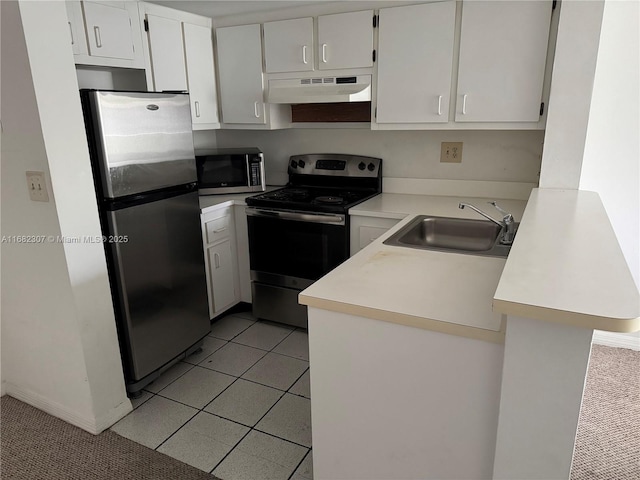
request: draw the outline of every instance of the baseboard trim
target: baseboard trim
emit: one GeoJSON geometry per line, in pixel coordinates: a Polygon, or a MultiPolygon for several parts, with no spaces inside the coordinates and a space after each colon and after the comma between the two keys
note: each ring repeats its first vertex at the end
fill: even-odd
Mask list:
{"type": "Polygon", "coordinates": [[[606,346],[631,349],[636,351],[640,351],[640,337],[636,334],[626,334],[594,330],[593,343],[606,346]]]}
{"type": "Polygon", "coordinates": [[[36,393],[6,381],[4,392],[8,395],[15,398],[71,424],[80,428],[92,434],[97,435],[123,417],[133,409],[131,403],[128,399],[100,418],[87,417],[79,414],[56,402],[54,402],[36,393]]]}

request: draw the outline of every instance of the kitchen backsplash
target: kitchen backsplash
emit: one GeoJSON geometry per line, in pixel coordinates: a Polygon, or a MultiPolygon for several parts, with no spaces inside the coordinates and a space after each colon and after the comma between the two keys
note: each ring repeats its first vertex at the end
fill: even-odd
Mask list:
{"type": "Polygon", "coordinates": [[[387,177],[468,180],[481,180],[537,183],[539,178],[544,132],[540,131],[374,131],[362,129],[343,128],[339,129],[293,129],[266,131],[226,130],[194,132],[195,148],[256,146],[264,152],[268,184],[284,184],[288,180],[286,171],[289,156],[304,153],[347,153],[379,157],[384,160],[383,175],[387,177]],[[463,142],[463,163],[440,163],[441,142],[463,142]]]}

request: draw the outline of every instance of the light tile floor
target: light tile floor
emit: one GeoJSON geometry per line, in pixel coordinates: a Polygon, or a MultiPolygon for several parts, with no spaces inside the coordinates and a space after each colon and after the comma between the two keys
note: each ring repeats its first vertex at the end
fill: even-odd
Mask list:
{"type": "Polygon", "coordinates": [[[202,350],[174,366],[146,388],[141,397],[131,401],[135,410],[110,428],[120,435],[226,480],[311,480],[313,476],[312,466],[308,339],[307,331],[268,322],[258,321],[247,312],[226,316],[213,324],[209,335],[205,338],[202,350]]]}

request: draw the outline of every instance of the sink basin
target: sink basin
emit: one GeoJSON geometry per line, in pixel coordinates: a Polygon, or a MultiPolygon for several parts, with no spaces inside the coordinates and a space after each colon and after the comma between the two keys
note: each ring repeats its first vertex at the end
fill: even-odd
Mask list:
{"type": "Polygon", "coordinates": [[[507,257],[510,249],[510,245],[502,245],[500,241],[502,229],[496,224],[487,220],[464,219],[420,215],[382,243],[389,245],[422,249],[491,256],[507,257]]]}

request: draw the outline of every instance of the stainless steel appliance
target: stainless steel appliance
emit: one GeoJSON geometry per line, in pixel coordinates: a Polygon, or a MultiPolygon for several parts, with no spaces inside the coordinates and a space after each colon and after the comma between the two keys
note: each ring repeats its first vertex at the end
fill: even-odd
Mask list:
{"type": "Polygon", "coordinates": [[[133,397],[165,369],[197,348],[210,329],[195,161],[192,136],[189,97],[185,94],[170,94],[81,90],[82,99],[108,267],[113,301],[127,390],[133,397]]]}
{"type": "Polygon", "coordinates": [[[382,178],[382,160],[377,158],[339,154],[309,154],[290,157],[288,169],[289,181],[285,188],[247,198],[247,210],[253,305],[253,313],[256,317],[307,328],[307,308],[298,304],[298,293],[349,257],[349,208],[381,192],[382,178]]]}
{"type": "Polygon", "coordinates": [[[223,149],[201,150],[196,151],[196,158],[197,172],[200,194],[223,194],[253,192],[260,192],[266,190],[263,152],[256,148],[237,148],[235,149],[223,149]]]}

